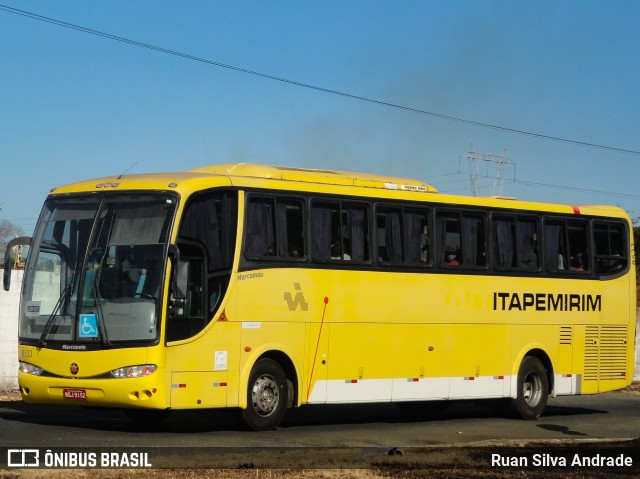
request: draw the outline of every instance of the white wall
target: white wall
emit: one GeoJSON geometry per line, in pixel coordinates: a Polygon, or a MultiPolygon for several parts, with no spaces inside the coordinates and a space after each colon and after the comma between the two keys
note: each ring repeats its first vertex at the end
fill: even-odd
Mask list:
{"type": "MultiPolygon", "coordinates": [[[[18,346],[17,342],[18,328],[18,310],[23,274],[22,270],[12,270],[11,287],[9,292],[4,291],[0,286],[0,389],[8,389],[17,388],[18,346]]],[[[0,278],[4,270],[0,268],[0,278]]]]}
{"type": "MultiPolygon", "coordinates": [[[[11,291],[7,292],[0,287],[0,389],[17,388],[17,383],[18,349],[17,345],[18,323],[18,309],[23,271],[15,269],[12,273],[11,291]]],[[[636,358],[634,376],[634,380],[640,381],[640,308],[637,312],[636,345],[636,358]]],[[[4,270],[0,269],[0,273],[4,270]]]]}

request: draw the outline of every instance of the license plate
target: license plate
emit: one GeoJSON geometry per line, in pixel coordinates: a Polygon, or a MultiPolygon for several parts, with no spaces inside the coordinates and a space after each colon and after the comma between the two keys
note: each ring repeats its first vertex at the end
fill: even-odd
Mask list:
{"type": "Polygon", "coordinates": [[[82,389],[64,389],[63,391],[63,395],[65,399],[87,399],[86,390],[82,389]]]}

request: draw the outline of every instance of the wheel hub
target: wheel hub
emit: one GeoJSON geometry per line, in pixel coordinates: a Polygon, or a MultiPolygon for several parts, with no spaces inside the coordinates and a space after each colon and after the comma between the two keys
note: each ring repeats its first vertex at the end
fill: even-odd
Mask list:
{"type": "Polygon", "coordinates": [[[262,416],[268,416],[276,409],[279,402],[279,390],[276,382],[273,377],[266,375],[258,378],[255,383],[252,390],[252,401],[255,411],[262,416]]]}
{"type": "Polygon", "coordinates": [[[528,373],[523,382],[523,397],[526,403],[530,406],[536,406],[539,402],[541,398],[542,390],[542,385],[541,380],[538,375],[533,373],[528,373]]]}

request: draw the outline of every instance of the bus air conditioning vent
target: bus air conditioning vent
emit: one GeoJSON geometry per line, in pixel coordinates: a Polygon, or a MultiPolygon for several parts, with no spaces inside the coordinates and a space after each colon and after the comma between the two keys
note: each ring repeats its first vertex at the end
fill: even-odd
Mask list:
{"type": "Polygon", "coordinates": [[[559,341],[560,345],[566,345],[571,346],[572,344],[573,328],[572,326],[561,326],[560,329],[560,337],[559,341]]]}
{"type": "Polygon", "coordinates": [[[626,326],[602,326],[600,333],[600,364],[599,379],[604,380],[615,380],[625,376],[627,361],[627,335],[628,331],[626,326]]]}
{"type": "Polygon", "coordinates": [[[614,380],[624,378],[626,371],[627,355],[627,335],[628,331],[626,326],[587,326],[585,333],[585,347],[584,380],[614,380]]]}

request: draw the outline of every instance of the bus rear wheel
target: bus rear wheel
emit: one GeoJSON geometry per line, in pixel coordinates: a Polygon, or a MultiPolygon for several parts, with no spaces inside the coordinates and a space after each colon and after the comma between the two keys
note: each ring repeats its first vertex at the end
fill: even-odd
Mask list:
{"type": "Polygon", "coordinates": [[[251,430],[260,431],[275,429],[285,416],[287,406],[288,390],[287,378],[282,368],[277,362],[270,359],[261,359],[254,366],[249,379],[247,394],[247,408],[243,410],[241,416],[243,421],[251,430]]]}
{"type": "Polygon", "coordinates": [[[513,408],[520,417],[527,420],[537,419],[542,415],[547,403],[549,391],[549,382],[546,369],[543,364],[538,358],[531,356],[527,356],[523,360],[520,366],[517,381],[517,396],[513,401],[513,408]]]}

